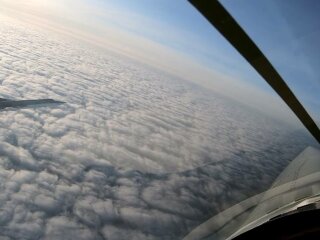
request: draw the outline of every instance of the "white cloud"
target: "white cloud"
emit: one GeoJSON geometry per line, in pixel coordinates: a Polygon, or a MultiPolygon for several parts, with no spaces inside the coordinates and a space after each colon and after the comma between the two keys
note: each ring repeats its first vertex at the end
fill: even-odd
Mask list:
{"type": "Polygon", "coordinates": [[[293,133],[294,129],[209,90],[118,55],[87,48],[80,44],[48,35],[28,25],[1,16],[0,34],[0,70],[1,76],[0,97],[17,99],[50,98],[67,102],[54,108],[44,107],[0,111],[0,237],[34,239],[124,239],[175,239],[183,237],[194,227],[228,206],[267,187],[290,159],[312,141],[302,133],[293,133]],[[252,179],[262,179],[258,183],[252,179]]]}
{"type": "Polygon", "coordinates": [[[45,236],[43,239],[58,239],[64,239],[68,240],[77,239],[81,239],[85,240],[89,239],[93,239],[95,238],[95,234],[90,230],[83,225],[80,224],[66,217],[60,216],[61,217],[56,217],[52,218],[48,221],[46,229],[45,236]]]}

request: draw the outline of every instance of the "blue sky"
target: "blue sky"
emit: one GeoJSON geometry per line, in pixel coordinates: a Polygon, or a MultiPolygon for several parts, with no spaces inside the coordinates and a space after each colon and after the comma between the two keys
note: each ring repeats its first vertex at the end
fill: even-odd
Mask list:
{"type": "MultiPolygon", "coordinates": [[[[261,109],[268,108],[274,115],[281,114],[283,107],[271,89],[228,42],[185,0],[161,0],[157,1],[143,0],[53,0],[0,0],[1,6],[8,6],[24,13],[28,12],[59,24],[61,28],[71,27],[93,35],[82,37],[98,44],[124,52],[129,56],[135,56],[144,62],[149,63],[191,78],[206,86],[212,84],[212,88],[252,105],[257,105],[261,109]]],[[[320,120],[320,83],[318,66],[320,66],[319,38],[320,20],[317,14],[320,10],[320,1],[314,0],[305,1],[301,0],[292,0],[289,5],[287,0],[270,0],[266,1],[246,0],[223,0],[222,2],[264,52],[300,99],[312,113],[316,119],[320,120]]],[[[33,22],[39,24],[38,18],[33,22]]],[[[23,16],[16,13],[17,18],[23,16]]]]}
{"type": "Polygon", "coordinates": [[[289,1],[281,0],[257,1],[251,0],[238,0],[236,1],[228,0],[223,1],[225,6],[254,40],[261,49],[280,73],[297,96],[306,106],[311,113],[319,120],[320,116],[320,49],[319,45],[320,39],[320,1],[316,0],[310,0],[306,1],[300,0],[293,0],[289,1]]]}
{"type": "MultiPolygon", "coordinates": [[[[114,24],[114,26],[124,29],[134,34],[137,34],[164,45],[182,53],[187,54],[208,67],[231,74],[239,75],[241,73],[247,80],[255,79],[256,75],[254,71],[250,71],[246,63],[239,55],[225,40],[220,34],[215,31],[212,27],[189,3],[184,0],[177,0],[173,1],[169,0],[153,1],[142,0],[138,1],[122,0],[110,0],[108,1],[96,0],[90,3],[106,9],[112,9],[120,12],[111,19],[107,15],[99,19],[106,24],[114,24]]],[[[255,80],[250,83],[265,87],[260,81],[255,80]]]]}
{"type": "MultiPolygon", "coordinates": [[[[222,2],[264,52],[298,97],[318,119],[320,115],[320,70],[317,69],[320,64],[320,49],[317,45],[320,41],[320,18],[318,14],[320,10],[320,2],[316,0],[305,1],[299,0],[288,1],[282,0],[257,1],[253,0],[224,0],[222,2]]],[[[123,13],[114,19],[112,23],[116,26],[159,43],[190,56],[205,65],[218,71],[237,76],[265,91],[272,91],[257,75],[239,55],[211,26],[199,13],[184,0],[170,0],[154,1],[142,0],[138,1],[122,0],[113,0],[109,1],[95,0],[94,4],[106,9],[111,8],[123,13]]],[[[110,19],[101,18],[106,24],[110,24],[110,19]]]]}

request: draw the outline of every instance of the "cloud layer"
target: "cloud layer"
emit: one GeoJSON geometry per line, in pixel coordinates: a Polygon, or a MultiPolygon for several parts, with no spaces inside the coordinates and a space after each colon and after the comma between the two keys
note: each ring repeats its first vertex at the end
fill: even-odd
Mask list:
{"type": "Polygon", "coordinates": [[[188,82],[114,54],[98,51],[65,39],[47,35],[29,26],[1,17],[0,35],[0,97],[18,99],[50,98],[68,103],[53,108],[47,107],[0,111],[0,237],[11,239],[180,239],[196,226],[223,209],[247,197],[266,189],[279,172],[311,141],[304,133],[296,132],[283,124],[231,100],[188,82]]]}

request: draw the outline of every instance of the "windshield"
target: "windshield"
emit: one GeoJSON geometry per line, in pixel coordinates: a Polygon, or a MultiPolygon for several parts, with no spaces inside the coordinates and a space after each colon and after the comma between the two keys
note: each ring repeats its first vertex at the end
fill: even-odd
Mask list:
{"type": "MultiPolygon", "coordinates": [[[[20,1],[0,0],[0,204],[0,237],[12,239],[182,239],[201,224],[238,203],[268,190],[287,165],[309,146],[320,147],[286,105],[269,86],[227,41],[186,1],[79,0],[36,0],[20,1]]],[[[284,64],[283,76],[298,94],[317,120],[319,101],[319,75],[315,70],[316,62],[311,65],[302,58],[293,59],[284,53],[278,59],[276,52],[269,58],[272,62],[284,64]],[[310,86],[296,77],[304,70],[304,66],[311,67],[314,78],[305,77],[310,86]],[[292,66],[298,65],[303,62],[302,70],[292,66]],[[291,62],[283,62],[283,58],[289,58],[291,62]],[[287,74],[286,67],[294,70],[287,74]]],[[[236,1],[222,1],[239,20],[244,13],[237,10],[236,1]]],[[[267,34],[247,27],[258,40],[267,34]]],[[[304,52],[312,62],[314,51],[309,50],[304,52]]],[[[280,31],[288,27],[278,25],[280,31]]],[[[261,16],[261,21],[266,21],[267,16],[261,16]]],[[[270,40],[277,42],[276,36],[270,40]]]]}

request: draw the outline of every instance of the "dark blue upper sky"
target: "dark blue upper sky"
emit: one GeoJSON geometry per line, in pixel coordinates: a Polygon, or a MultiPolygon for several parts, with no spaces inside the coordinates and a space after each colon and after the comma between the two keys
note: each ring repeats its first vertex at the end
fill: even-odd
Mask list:
{"type": "Polygon", "coordinates": [[[281,0],[257,1],[251,0],[240,0],[236,1],[228,0],[224,0],[223,4],[239,22],[246,31],[262,50],[287,82],[297,96],[315,116],[319,121],[320,117],[320,49],[319,45],[320,39],[320,1],[316,0],[310,0],[306,1],[300,0],[293,0],[289,1],[281,0]]]}

